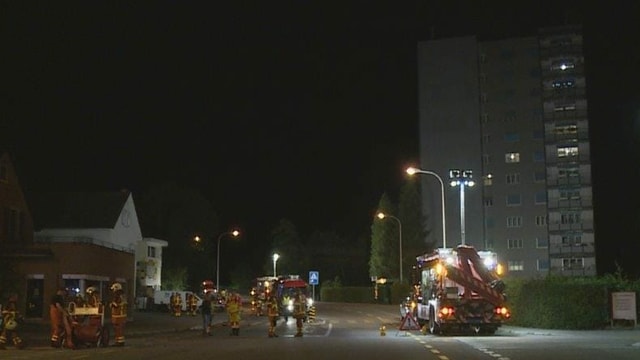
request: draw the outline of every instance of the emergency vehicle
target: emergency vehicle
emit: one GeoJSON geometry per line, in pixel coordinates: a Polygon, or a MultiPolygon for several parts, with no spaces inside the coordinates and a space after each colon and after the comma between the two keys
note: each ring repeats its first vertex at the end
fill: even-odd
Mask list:
{"type": "MultiPolygon", "coordinates": [[[[280,316],[284,317],[285,321],[288,321],[288,317],[293,316],[294,306],[294,299],[297,292],[301,293],[305,299],[307,312],[313,306],[313,300],[309,295],[309,285],[297,275],[286,275],[278,278],[276,290],[276,295],[280,304],[280,316]]],[[[308,316],[306,313],[303,321],[307,322],[308,316]]]]}
{"type": "Polygon", "coordinates": [[[431,334],[443,334],[454,331],[472,330],[477,333],[492,334],[512,315],[506,305],[505,286],[498,276],[497,253],[488,251],[476,251],[474,247],[461,245],[456,248],[440,248],[431,253],[417,256],[417,267],[420,277],[420,281],[415,290],[415,297],[409,300],[418,306],[405,305],[401,312],[412,312],[420,326],[427,325],[431,334]]]}

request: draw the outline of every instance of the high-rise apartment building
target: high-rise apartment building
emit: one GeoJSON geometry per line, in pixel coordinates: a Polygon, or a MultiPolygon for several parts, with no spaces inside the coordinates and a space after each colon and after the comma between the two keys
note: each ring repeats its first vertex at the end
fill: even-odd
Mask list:
{"type": "MultiPolygon", "coordinates": [[[[581,27],[542,28],[535,36],[482,42],[473,37],[467,37],[426,41],[418,43],[418,65],[421,169],[437,173],[447,183],[454,168],[471,176],[476,186],[445,188],[446,218],[446,246],[451,247],[461,243],[496,251],[509,276],[532,277],[550,273],[569,276],[596,275],[588,121],[581,27]]],[[[423,198],[431,239],[437,246],[442,246],[440,187],[436,181],[424,177],[423,198]]]]}

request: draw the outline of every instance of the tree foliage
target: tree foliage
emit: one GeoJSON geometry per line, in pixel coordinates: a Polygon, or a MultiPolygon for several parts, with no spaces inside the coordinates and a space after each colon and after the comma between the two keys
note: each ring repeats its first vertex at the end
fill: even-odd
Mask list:
{"type": "MultiPolygon", "coordinates": [[[[374,218],[371,228],[371,244],[369,264],[369,273],[370,277],[379,277],[394,278],[399,277],[399,267],[391,264],[399,264],[399,258],[398,233],[397,224],[392,221],[384,221],[374,218]]],[[[382,212],[386,214],[391,214],[395,213],[393,204],[388,196],[385,192],[379,201],[376,213],[382,212]]]]}
{"type": "MultiPolygon", "coordinates": [[[[403,185],[400,192],[398,211],[398,218],[402,221],[403,233],[403,270],[404,274],[412,274],[411,270],[416,263],[416,256],[429,252],[434,248],[435,244],[427,242],[426,219],[423,213],[420,192],[420,182],[415,178],[409,178],[403,185]]],[[[407,279],[412,282],[416,282],[419,279],[413,279],[408,275],[407,279]]]]}
{"type": "MultiPolygon", "coordinates": [[[[294,224],[289,219],[281,219],[271,233],[272,254],[277,252],[280,256],[276,264],[278,274],[299,274],[308,269],[304,260],[304,248],[300,237],[294,224]]],[[[270,263],[271,267],[274,264],[270,263]]],[[[266,272],[271,274],[271,271],[266,272]]]]}

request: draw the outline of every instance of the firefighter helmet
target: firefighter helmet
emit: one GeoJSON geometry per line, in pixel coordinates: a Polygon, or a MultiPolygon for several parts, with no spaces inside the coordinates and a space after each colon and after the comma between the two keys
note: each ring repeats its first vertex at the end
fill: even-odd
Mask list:
{"type": "Polygon", "coordinates": [[[120,283],[116,282],[117,283],[112,284],[110,289],[113,291],[118,291],[122,290],[122,285],[120,283]]]}
{"type": "Polygon", "coordinates": [[[5,325],[5,329],[8,330],[15,330],[17,327],[17,321],[14,319],[10,319],[6,321],[5,325]]]}
{"type": "Polygon", "coordinates": [[[96,292],[96,288],[94,286],[90,286],[86,289],[86,293],[89,294],[91,294],[95,292],[96,292]]]}

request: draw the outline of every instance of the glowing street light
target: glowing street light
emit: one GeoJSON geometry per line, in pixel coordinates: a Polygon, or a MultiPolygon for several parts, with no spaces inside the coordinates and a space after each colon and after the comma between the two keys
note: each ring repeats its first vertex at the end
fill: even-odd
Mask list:
{"type": "Polygon", "coordinates": [[[217,264],[216,273],[216,286],[218,290],[218,294],[220,291],[219,274],[220,264],[220,240],[226,235],[230,235],[233,237],[237,237],[241,234],[240,233],[238,230],[236,230],[225,232],[221,234],[220,234],[217,240],[217,259],[216,266],[217,264]]]}
{"type": "Polygon", "coordinates": [[[383,219],[387,217],[391,218],[398,222],[399,228],[399,274],[400,282],[404,281],[403,280],[403,271],[402,267],[403,263],[402,256],[403,256],[402,249],[402,226],[401,222],[397,217],[380,212],[376,215],[379,219],[383,219]]]}
{"type": "Polygon", "coordinates": [[[451,181],[450,183],[452,187],[459,186],[460,188],[460,204],[461,238],[461,244],[465,246],[465,193],[464,191],[465,187],[471,187],[475,185],[475,183],[472,179],[472,170],[462,170],[454,169],[449,171],[451,181]]]}
{"type": "Polygon", "coordinates": [[[422,174],[431,175],[436,177],[440,184],[441,190],[441,203],[442,215],[441,213],[442,221],[442,228],[443,248],[446,248],[446,220],[445,213],[446,215],[445,206],[445,200],[444,183],[441,177],[437,173],[412,167],[406,169],[407,174],[411,175],[418,174],[422,174]]]}
{"type": "Polygon", "coordinates": [[[273,276],[276,277],[277,277],[276,265],[278,260],[280,257],[280,255],[276,253],[274,253],[272,257],[273,259],[273,276]]]}

